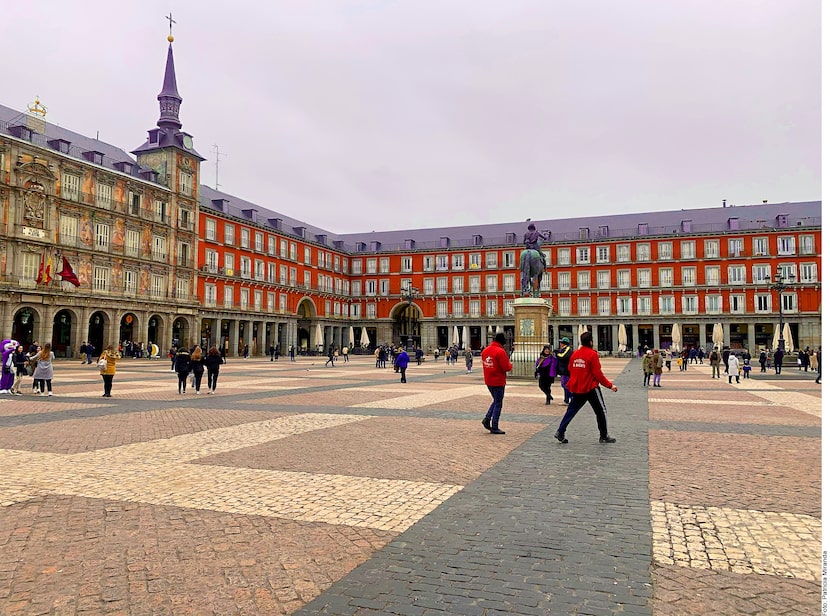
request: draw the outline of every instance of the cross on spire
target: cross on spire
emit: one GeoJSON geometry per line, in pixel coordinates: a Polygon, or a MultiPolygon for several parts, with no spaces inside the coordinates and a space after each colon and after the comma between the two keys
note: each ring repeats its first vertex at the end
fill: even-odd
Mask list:
{"type": "Polygon", "coordinates": [[[164,17],[169,21],[169,36],[172,37],[172,28],[173,24],[178,23],[173,19],[172,14],[172,10],[169,15],[164,17]]]}

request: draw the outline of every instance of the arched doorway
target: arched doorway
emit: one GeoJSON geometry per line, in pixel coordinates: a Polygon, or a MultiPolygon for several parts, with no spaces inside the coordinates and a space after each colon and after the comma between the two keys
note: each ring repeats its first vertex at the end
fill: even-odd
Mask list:
{"type": "Polygon", "coordinates": [[[297,309],[297,314],[298,318],[297,325],[297,337],[296,346],[302,353],[307,353],[314,348],[314,341],[312,338],[312,331],[314,331],[313,322],[317,315],[315,305],[309,298],[303,298],[299,303],[297,309]]]}
{"type": "Polygon", "coordinates": [[[71,339],[73,318],[71,312],[64,309],[55,314],[52,332],[52,349],[57,357],[62,357],[69,358],[73,356],[73,352],[71,339]]]}
{"type": "Polygon", "coordinates": [[[126,341],[135,342],[143,342],[140,340],[136,340],[136,335],[138,331],[137,327],[138,323],[137,317],[132,313],[126,313],[121,319],[119,331],[119,338],[118,343],[128,342],[126,341]]]}
{"type": "Polygon", "coordinates": [[[12,338],[22,344],[27,348],[34,340],[34,335],[35,327],[39,319],[38,313],[33,309],[26,307],[18,311],[15,315],[13,321],[12,334],[12,338]]]}
{"type": "Polygon", "coordinates": [[[147,338],[146,340],[148,347],[154,343],[161,346],[159,333],[161,325],[161,318],[157,315],[152,315],[148,321],[147,330],[147,338]]]}
{"type": "Polygon", "coordinates": [[[89,326],[88,329],[87,342],[93,344],[95,352],[100,352],[104,347],[104,331],[107,318],[105,312],[97,311],[90,316],[89,326]]]}
{"type": "Polygon", "coordinates": [[[181,317],[180,317],[175,319],[172,326],[173,344],[178,346],[183,345],[190,345],[189,337],[189,330],[187,320],[181,317]]]}
{"type": "Polygon", "coordinates": [[[416,346],[421,346],[421,333],[420,326],[421,312],[416,303],[405,303],[395,308],[392,313],[393,323],[393,340],[402,345],[408,350],[412,350],[416,346]]]}

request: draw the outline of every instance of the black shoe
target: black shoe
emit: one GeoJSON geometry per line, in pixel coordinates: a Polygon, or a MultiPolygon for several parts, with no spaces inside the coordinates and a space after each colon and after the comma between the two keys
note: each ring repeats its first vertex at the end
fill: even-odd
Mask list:
{"type": "Polygon", "coordinates": [[[482,421],[482,424],[487,431],[491,430],[491,426],[490,419],[489,419],[485,417],[482,421]]]}
{"type": "Polygon", "coordinates": [[[551,399],[546,399],[545,405],[550,405],[551,403],[551,399]]]}
{"type": "Polygon", "coordinates": [[[558,432],[555,432],[554,436],[559,442],[564,444],[570,442],[565,437],[558,432]]]}
{"type": "Polygon", "coordinates": [[[600,437],[599,442],[602,443],[615,443],[616,439],[609,436],[604,436],[606,437],[600,437]]]}
{"type": "Polygon", "coordinates": [[[498,428],[491,428],[490,431],[491,434],[505,434],[505,431],[501,430],[498,428]]]}

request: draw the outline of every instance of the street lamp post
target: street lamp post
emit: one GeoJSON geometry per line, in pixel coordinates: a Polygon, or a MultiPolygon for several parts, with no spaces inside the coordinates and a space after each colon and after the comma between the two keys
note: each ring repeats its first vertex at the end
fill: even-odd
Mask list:
{"type": "Polygon", "coordinates": [[[414,299],[418,296],[420,290],[410,285],[401,289],[401,297],[407,301],[406,320],[405,319],[406,327],[406,349],[410,351],[413,347],[412,327],[411,314],[411,307],[414,299]]]}
{"type": "MultiPolygon", "coordinates": [[[[783,303],[782,298],[783,292],[792,282],[791,276],[785,276],[782,268],[778,266],[774,280],[770,285],[770,289],[778,292],[779,302],[779,330],[778,349],[784,352],[785,344],[784,332],[783,313],[783,303]]],[[[770,281],[770,277],[765,278],[770,281]]]]}

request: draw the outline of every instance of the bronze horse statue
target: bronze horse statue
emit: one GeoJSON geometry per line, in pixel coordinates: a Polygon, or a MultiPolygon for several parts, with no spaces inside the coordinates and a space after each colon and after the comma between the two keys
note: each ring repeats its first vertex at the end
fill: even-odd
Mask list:
{"type": "Polygon", "coordinates": [[[542,278],[545,272],[545,264],[542,256],[540,252],[534,249],[526,249],[521,252],[520,257],[521,287],[523,296],[540,297],[542,278]]]}

